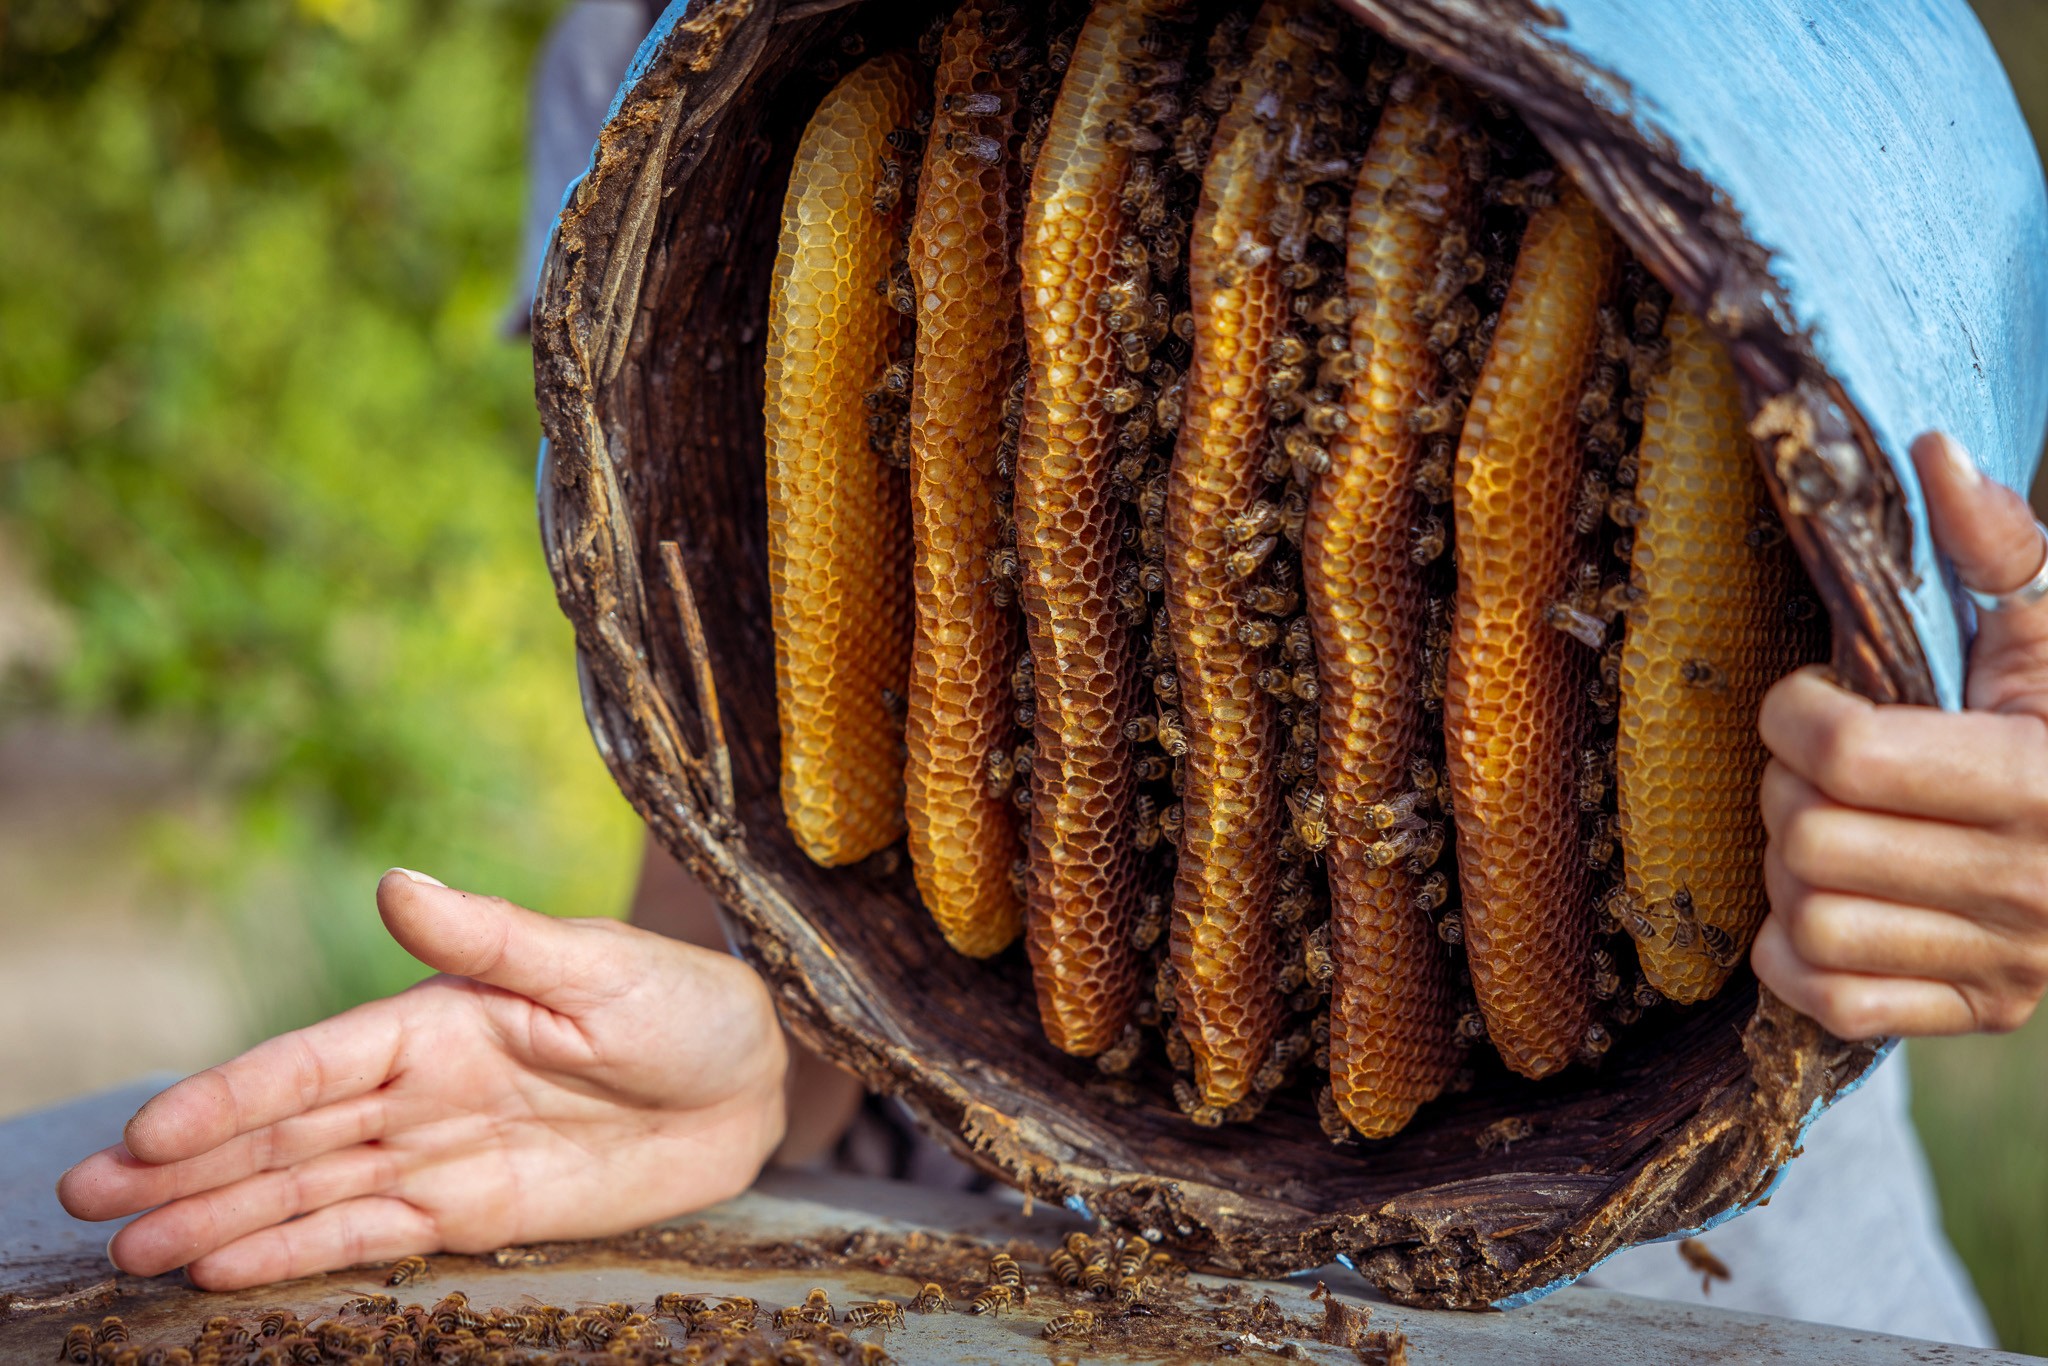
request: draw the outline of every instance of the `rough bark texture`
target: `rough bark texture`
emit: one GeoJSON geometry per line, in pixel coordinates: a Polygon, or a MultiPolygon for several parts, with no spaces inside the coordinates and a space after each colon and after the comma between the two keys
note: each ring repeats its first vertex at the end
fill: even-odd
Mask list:
{"type": "MultiPolygon", "coordinates": [[[[1875,1062],[1875,1044],[1836,1041],[1743,978],[1712,1002],[1632,1031],[1600,1068],[1532,1085],[1495,1068],[1466,1093],[1434,1103],[1395,1139],[1331,1148],[1308,1104],[1278,1102],[1251,1125],[1197,1131],[1176,1111],[1165,1070],[1135,1074],[1139,1103],[1043,1041],[1029,978],[1015,952],[982,963],[952,953],[916,902],[908,866],[895,847],[848,869],[819,869],[798,851],[781,819],[763,502],[762,381],[767,291],[783,189],[803,122],[836,75],[844,38],[859,33],[870,52],[914,39],[931,8],[856,0],[710,0],[668,34],[600,139],[596,167],[573,194],[544,270],[533,326],[538,395],[548,443],[540,521],[561,605],[576,627],[585,707],[603,758],[652,829],[729,906],[736,938],[807,1041],[905,1102],[963,1157],[1044,1199],[1075,1199],[1218,1270],[1273,1273],[1349,1256],[1393,1297],[1420,1305],[1480,1307],[1573,1277],[1625,1245],[1685,1229],[1765,1194],[1811,1114],[1875,1062]],[[1532,1134],[1503,1148],[1479,1137],[1507,1118],[1528,1119],[1532,1134]]],[[[1539,38],[1529,5],[1502,0],[1349,0],[1390,36],[1514,104],[1644,260],[1732,346],[1766,438],[1765,475],[1836,624],[1836,668],[1871,697],[1921,702],[1933,686],[1899,598],[1909,572],[1901,494],[1861,419],[1772,303],[1764,256],[1709,188],[1586,94],[1587,74],[1539,38]]]]}

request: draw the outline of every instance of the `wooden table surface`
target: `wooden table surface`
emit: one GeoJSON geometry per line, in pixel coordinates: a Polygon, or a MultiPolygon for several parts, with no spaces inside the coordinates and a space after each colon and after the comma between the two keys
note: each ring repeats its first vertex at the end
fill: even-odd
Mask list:
{"type": "MultiPolygon", "coordinates": [[[[835,1303],[916,1295],[921,1278],[966,1266],[997,1246],[1012,1246],[1037,1292],[1023,1309],[993,1318],[956,1313],[908,1316],[902,1328],[862,1331],[901,1363],[1044,1363],[1057,1354],[1092,1362],[1180,1360],[1360,1362],[1354,1349],[1316,1339],[1327,1312],[1309,1297],[1319,1279],[1346,1303],[1370,1311],[1370,1328],[1403,1334],[1410,1363],[1706,1364],[1711,1363],[2019,1363],[2029,1358],[1573,1288],[1508,1314],[1418,1311],[1386,1303],[1354,1275],[1337,1266],[1280,1282],[1239,1282],[1197,1275],[1161,1294],[1138,1330],[1053,1346],[1040,1335],[1047,1318],[1079,1305],[1113,1317],[1106,1303],[1050,1285],[1038,1254],[1084,1223],[1066,1211],[1041,1207],[1028,1215],[1010,1195],[970,1196],[859,1178],[776,1173],[738,1200],[622,1240],[546,1246],[504,1268],[487,1258],[437,1257],[427,1278],[395,1293],[428,1304],[457,1288],[476,1306],[593,1305],[622,1299],[646,1309],[665,1290],[752,1295],[767,1309],[799,1302],[812,1287],[824,1287],[835,1303]],[[1245,1316],[1263,1295],[1273,1302],[1263,1313],[1282,1328],[1245,1327],[1245,1316]]],[[[385,1289],[383,1267],[335,1273],[226,1296],[195,1292],[176,1275],[147,1279],[114,1275],[102,1252],[113,1226],[79,1224],[58,1209],[51,1185],[70,1160],[112,1140],[135,1107],[158,1087],[154,1079],[0,1123],[0,1362],[49,1362],[70,1324],[119,1313],[138,1344],[185,1342],[207,1317],[289,1308],[309,1320],[357,1294],[385,1289]]],[[[959,1295],[967,1277],[955,1276],[947,1291],[959,1295]]]]}

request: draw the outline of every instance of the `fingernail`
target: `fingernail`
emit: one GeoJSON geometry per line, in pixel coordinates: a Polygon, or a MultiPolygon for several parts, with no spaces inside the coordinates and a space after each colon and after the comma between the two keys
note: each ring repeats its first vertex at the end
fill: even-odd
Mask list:
{"type": "Polygon", "coordinates": [[[112,1244],[119,1235],[118,1231],[108,1238],[104,1251],[105,1260],[118,1271],[122,1269],[112,1256],[112,1244]]]}
{"type": "Polygon", "coordinates": [[[1983,476],[1972,458],[1959,441],[1943,433],[1941,441],[1945,455],[1953,471],[1963,483],[1974,486],[1983,476]]]}
{"type": "Polygon", "coordinates": [[[387,876],[393,873],[399,874],[416,883],[445,889],[446,884],[424,873],[401,867],[393,867],[387,870],[387,876]]]}

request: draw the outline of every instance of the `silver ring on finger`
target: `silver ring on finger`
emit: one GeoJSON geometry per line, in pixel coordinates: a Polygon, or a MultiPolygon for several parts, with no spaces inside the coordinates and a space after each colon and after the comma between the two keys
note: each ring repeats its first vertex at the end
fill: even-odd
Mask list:
{"type": "Polygon", "coordinates": [[[1987,593],[1965,586],[1963,590],[1979,612],[1988,613],[2005,611],[2032,606],[2048,598],[2048,527],[2036,520],[2035,526],[2043,545],[2043,560],[2041,566],[2027,582],[2012,590],[1999,593],[1987,593]]]}

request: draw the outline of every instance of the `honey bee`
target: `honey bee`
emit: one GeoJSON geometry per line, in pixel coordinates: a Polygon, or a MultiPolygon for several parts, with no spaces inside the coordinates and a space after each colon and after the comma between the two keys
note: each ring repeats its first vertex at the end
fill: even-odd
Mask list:
{"type": "Polygon", "coordinates": [[[1463,943],[1465,934],[1462,916],[1459,912],[1453,911],[1442,917],[1437,923],[1437,932],[1441,941],[1448,945],[1456,946],[1463,943]]]}
{"type": "Polygon", "coordinates": [[[1681,663],[1680,678],[1687,686],[1718,691],[1726,685],[1720,670],[1706,660],[1690,658],[1681,663]]]}
{"type": "Polygon", "coordinates": [[[951,1312],[951,1303],[942,1286],[934,1282],[928,1282],[923,1284],[917,1295],[911,1300],[908,1307],[911,1311],[923,1314],[937,1312],[951,1312]]]}
{"type": "Polygon", "coordinates": [[[77,1363],[90,1363],[95,1360],[97,1340],[90,1325],[78,1324],[68,1330],[58,1356],[59,1360],[77,1363]]]}
{"type": "Polygon", "coordinates": [[[873,1343],[858,1343],[848,1359],[856,1366],[893,1366],[894,1361],[880,1345],[873,1343]]]}
{"type": "Polygon", "coordinates": [[[1679,1252],[1688,1267],[1702,1274],[1702,1296],[1708,1293],[1711,1283],[1716,1280],[1727,1281],[1732,1280],[1732,1274],[1726,1264],[1698,1238],[1689,1238],[1679,1241],[1679,1252]]]}
{"type": "Polygon", "coordinates": [[[1189,747],[1180,714],[1177,709],[1163,708],[1158,714],[1156,724],[1156,735],[1159,744],[1170,757],[1178,758],[1187,755],[1189,747]]]}
{"type": "Polygon", "coordinates": [[[1616,961],[1613,954],[1605,949],[1594,949],[1592,956],[1591,990],[1595,998],[1601,1000],[1612,1000],[1620,991],[1620,978],[1616,961]]]}
{"type": "Polygon", "coordinates": [[[424,1258],[415,1255],[402,1258],[393,1264],[390,1268],[385,1282],[387,1286],[398,1286],[407,1284],[428,1272],[428,1264],[424,1258]]]}
{"type": "Polygon", "coordinates": [[[1022,1284],[1020,1267],[1012,1256],[1006,1252],[998,1252],[991,1257],[989,1270],[991,1281],[1014,1290],[1020,1289],[1022,1284]]]}
{"type": "Polygon", "coordinates": [[[1583,1038],[1579,1054],[1580,1059],[1588,1063],[1596,1062],[1608,1052],[1613,1042],[1612,1035],[1605,1026],[1597,1021],[1589,1025],[1583,1038]]]}
{"type": "Polygon", "coordinates": [[[1009,1286],[998,1284],[991,1284],[984,1287],[969,1303],[967,1312],[972,1315],[1000,1314],[1003,1309],[1015,1305],[1015,1295],[1009,1286]]]}
{"type": "Polygon", "coordinates": [[[1487,1037],[1487,1026],[1483,1015],[1475,1008],[1462,1013],[1457,1022],[1455,1031],[1458,1038],[1466,1043],[1479,1043],[1487,1037]]]}
{"type": "MultiPolygon", "coordinates": [[[[1177,1105],[1190,1121],[1199,1127],[1208,1128],[1218,1127],[1224,1121],[1221,1110],[1203,1100],[1199,1092],[1185,1079],[1177,1078],[1173,1084],[1173,1092],[1177,1105]]],[[[1099,1295],[1107,1295],[1114,1286],[1114,1278],[1109,1275],[1106,1265],[1102,1265],[1098,1290],[1095,1278],[1096,1267],[1089,1268],[1089,1290],[1099,1295]]]]}
{"type": "MultiPolygon", "coordinates": [[[[1193,1066],[1193,1056],[1191,1047],[1178,1028],[1167,1028],[1163,1033],[1165,1049],[1169,1063],[1177,1072],[1186,1073],[1191,1071],[1193,1066]]],[[[1168,1001],[1173,1000],[1169,992],[1168,1001]]]]}
{"type": "Polygon", "coordinates": [[[1320,789],[1312,787],[1298,787],[1287,799],[1292,812],[1294,832],[1302,844],[1311,851],[1320,851],[1328,845],[1330,837],[1328,821],[1328,795],[1320,789]]]}
{"type": "Polygon", "coordinates": [[[1065,1286],[1076,1286],[1081,1284],[1084,1270],[1092,1252],[1092,1241],[1087,1234],[1078,1231],[1068,1234],[1061,1245],[1047,1257],[1047,1267],[1057,1282],[1065,1286]]]}
{"type": "Polygon", "coordinates": [[[1442,517],[1431,515],[1426,517],[1411,530],[1410,557],[1416,565],[1428,565],[1443,555],[1448,545],[1448,532],[1442,517]]]}
{"type": "Polygon", "coordinates": [[[1092,1330],[1095,1318],[1093,1311],[1081,1307],[1046,1321],[1042,1333],[1045,1338],[1053,1340],[1086,1334],[1092,1330]]]}
{"type": "Polygon", "coordinates": [[[1633,1003],[1641,1010],[1649,1010],[1663,1001],[1663,995],[1644,977],[1639,976],[1634,986],[1632,994],[1633,1003]]]}
{"type": "Polygon", "coordinates": [[[294,1335],[303,1327],[302,1323],[293,1315],[286,1311],[275,1310],[266,1314],[259,1320],[258,1335],[272,1338],[294,1335]]]}
{"type": "Polygon", "coordinates": [[[999,797],[1009,794],[1016,777],[1015,760],[1009,750],[995,749],[988,753],[984,762],[985,784],[990,797],[999,797]]]}
{"type": "Polygon", "coordinates": [[[1418,908],[1426,913],[1433,913],[1445,904],[1449,895],[1449,880],[1442,872],[1428,874],[1417,891],[1415,901],[1418,908]]]}
{"type": "Polygon", "coordinates": [[[399,1305],[395,1297],[379,1293],[368,1293],[345,1302],[338,1311],[343,1314],[372,1315],[388,1315],[398,1313],[399,1305]]]}
{"type": "Polygon", "coordinates": [[[1177,843],[1184,828],[1185,815],[1183,804],[1175,801],[1164,808],[1160,814],[1159,829],[1161,836],[1168,841],[1177,843]]]}
{"type": "Polygon", "coordinates": [[[1740,960],[1743,951],[1734,938],[1721,928],[1702,921],[1699,926],[1702,943],[1712,960],[1719,966],[1725,968],[1732,967],[1740,960]]]}
{"type": "Polygon", "coordinates": [[[1496,1150],[1506,1153],[1514,1143],[1530,1137],[1534,1131],[1534,1126],[1527,1118],[1512,1116],[1495,1121],[1480,1132],[1475,1141],[1480,1153],[1490,1153],[1496,1150]]]}
{"type": "Polygon", "coordinates": [[[1327,1139],[1333,1144],[1342,1144],[1353,1140],[1354,1132],[1349,1122],[1344,1116],[1332,1089],[1327,1085],[1318,1090],[1316,1097],[1319,1123],[1327,1139]]]}
{"type": "Polygon", "coordinates": [[[868,1303],[855,1305],[848,1308],[844,1315],[844,1323],[850,1328],[863,1328],[878,1324],[887,1327],[901,1327],[904,1321],[902,1306],[896,1300],[882,1299],[868,1303]]]}
{"type": "Polygon", "coordinates": [[[1308,981],[1320,988],[1327,988],[1334,979],[1335,965],[1329,946],[1329,927],[1326,923],[1313,931],[1304,939],[1304,970],[1308,981]]]}

